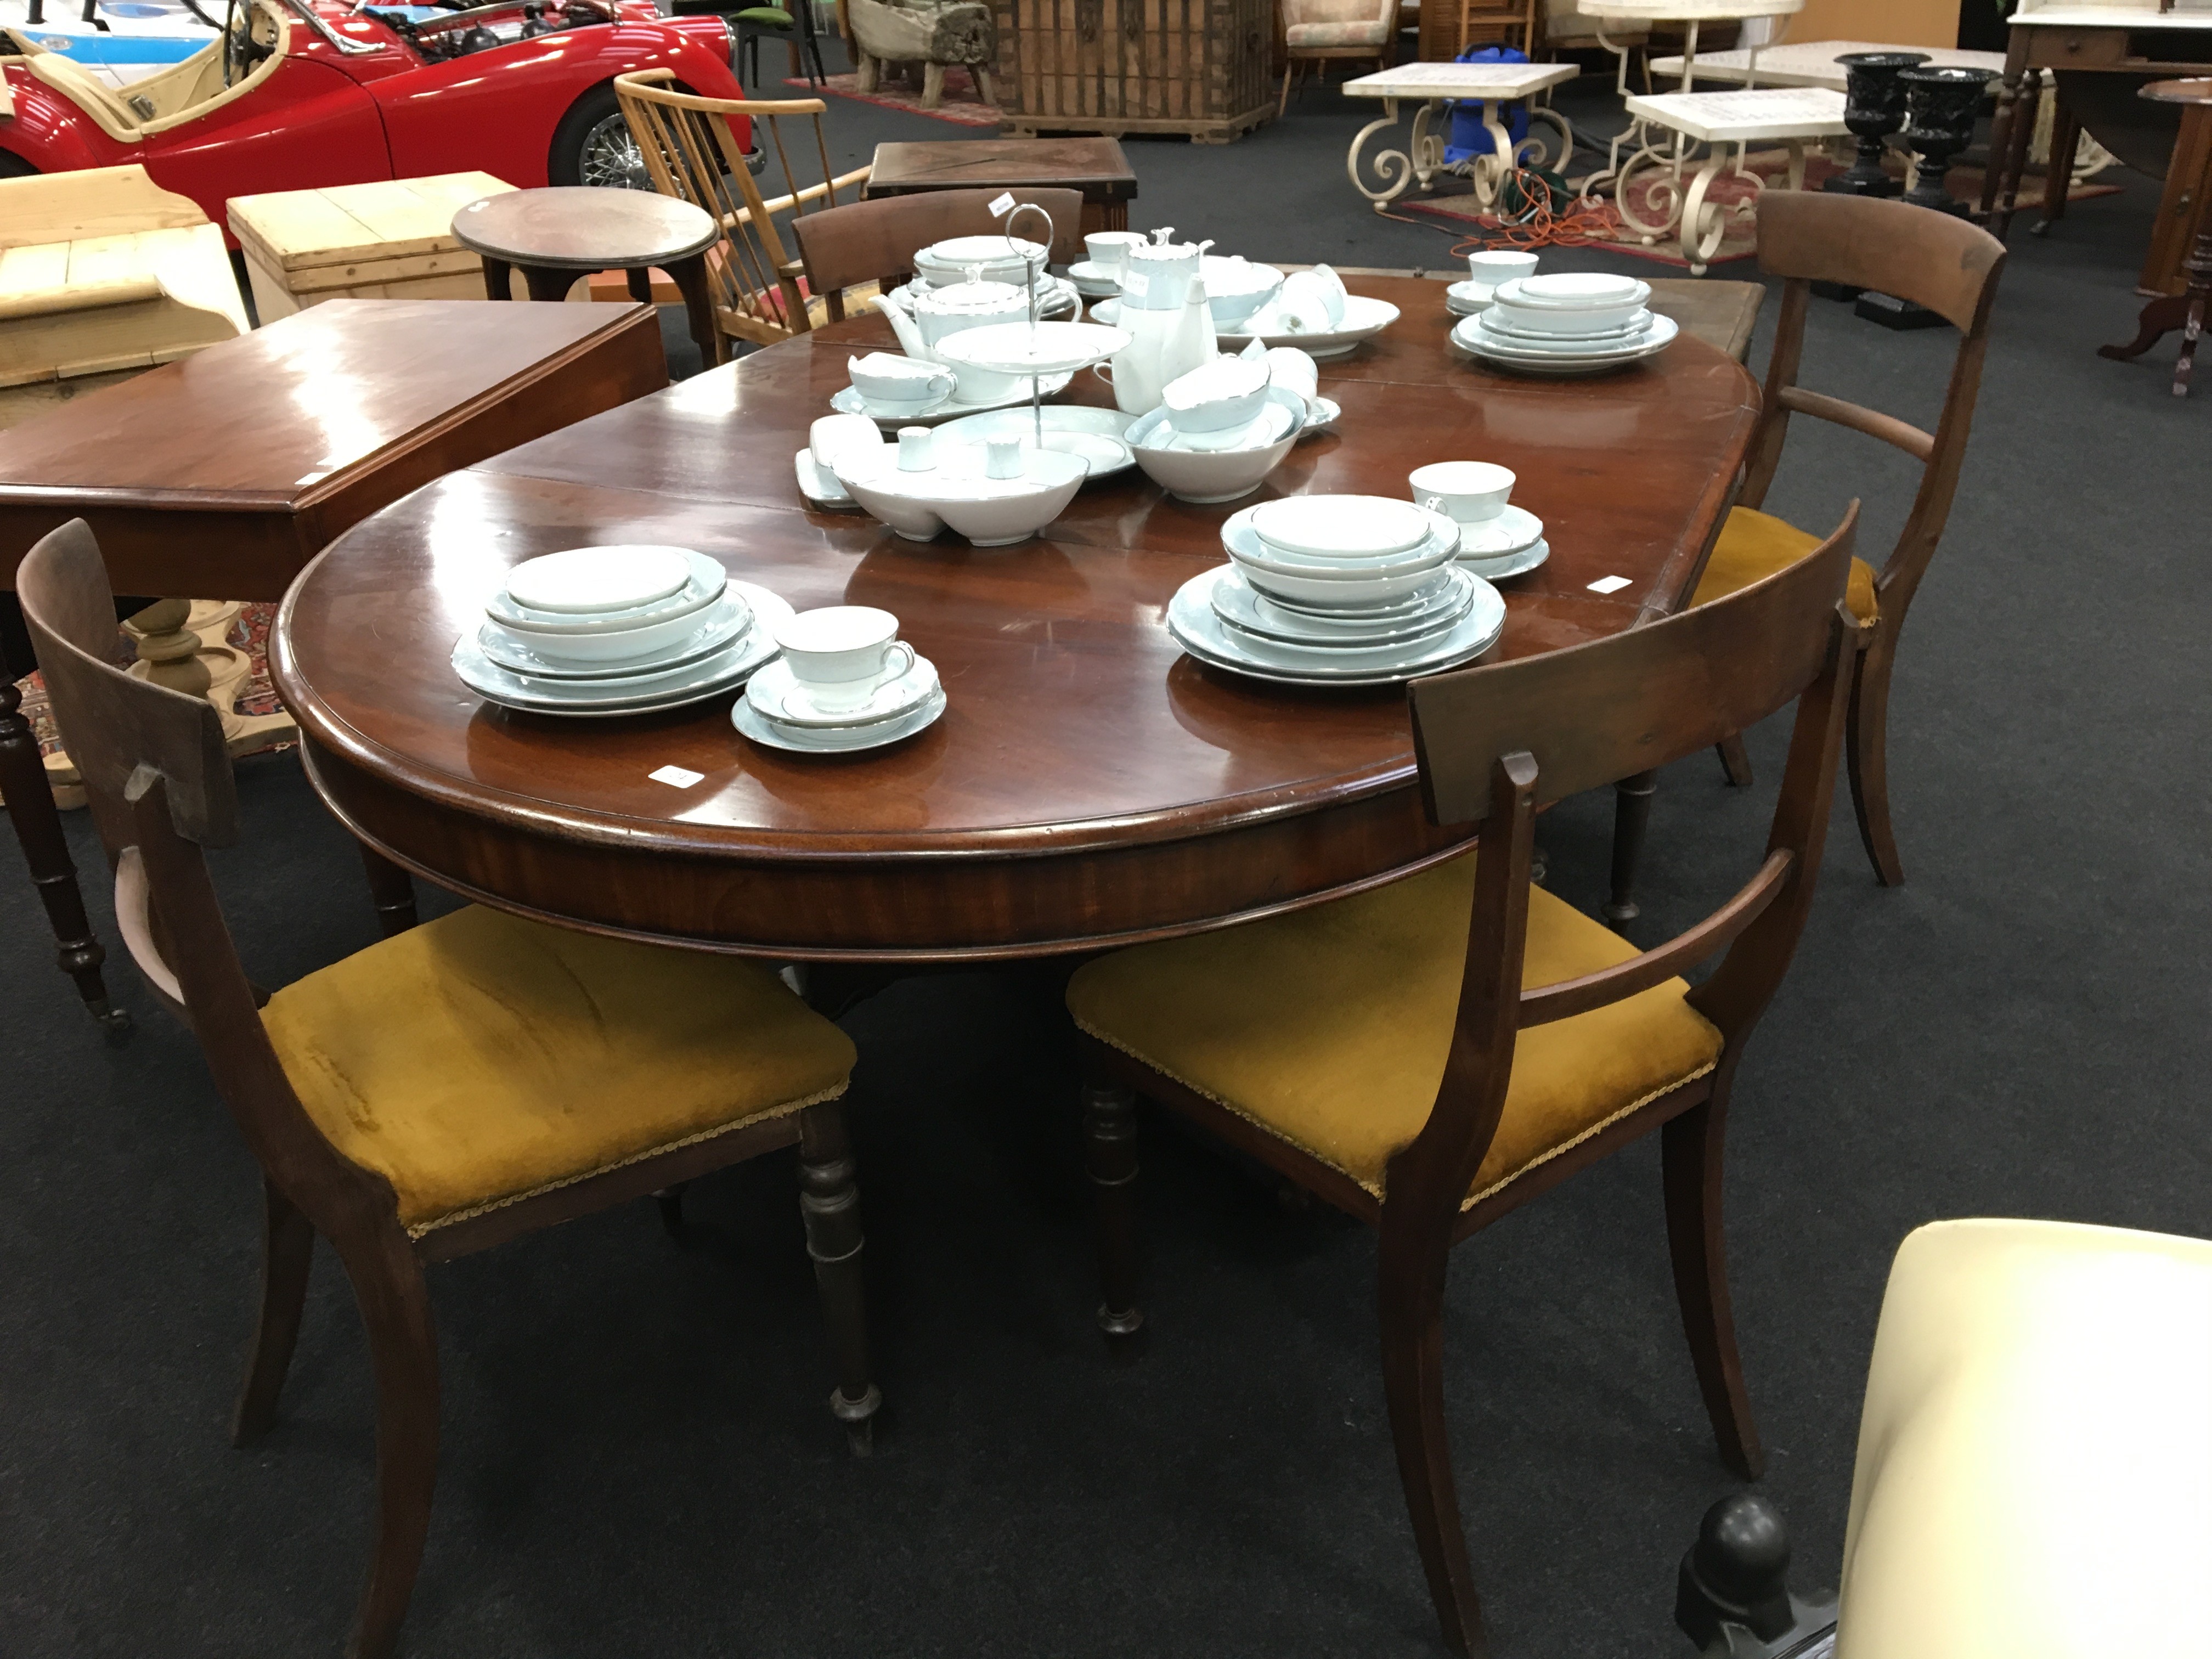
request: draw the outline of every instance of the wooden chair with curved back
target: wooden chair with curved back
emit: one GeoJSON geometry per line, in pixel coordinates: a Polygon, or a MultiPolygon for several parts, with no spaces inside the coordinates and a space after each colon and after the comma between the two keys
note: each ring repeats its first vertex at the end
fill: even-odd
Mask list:
{"type": "MultiPolygon", "coordinates": [[[[2002,243],[1968,222],[1892,200],[1780,190],[1759,199],[1757,250],[1762,270],[1784,280],[1782,307],[1742,489],[1711,552],[1691,603],[1699,605],[1725,596],[1800,557],[1820,538],[1761,509],[1778,466],[1791,415],[1810,415],[1887,442],[1923,463],[1921,482],[1898,539],[1880,572],[1855,559],[1849,599],[1855,613],[1870,623],[1854,692],[1846,748],[1853,802],[1863,843],[1881,883],[1895,886],[1905,879],[1892,826],[1886,754],[1888,700],[1897,644],[1911,600],[1934,556],[1955,495],[1978,395],[1993,301],[2006,254],[2002,243]],[[1947,392],[1935,432],[1797,384],[1812,283],[1818,280],[1905,298],[1942,315],[1960,331],[1947,392]]],[[[1648,777],[1625,784],[1617,820],[1610,918],[1624,922],[1638,914],[1632,895],[1652,786],[1648,777]]],[[[1749,783],[1751,769],[1740,739],[1732,735],[1720,750],[1731,782],[1749,783]]]]}
{"type": "Polygon", "coordinates": [[[1441,1312],[1451,1247],[1565,1177],[1662,1124],[1665,1204],[1675,1286],[1699,1384],[1725,1462],[1748,1479],[1762,1462],[1735,1348],[1723,1254],[1723,1131],[1731,1083],[1746,1043],[1786,972],[1810,904],[1823,847],[1857,645],[1843,599],[1856,508],[1831,538],[1792,566],[1725,600],[1577,648],[1418,680],[1409,689],[1414,742],[1431,821],[1476,828],[1480,849],[1371,891],[1222,931],[1129,949],[1087,963],[1071,978],[1067,1003],[1084,1038],[1087,1155],[1097,1200],[1105,1330],[1118,1336],[1139,1328],[1132,1244],[1135,1093],[1176,1109],[1381,1233],[1377,1299],[1389,1414],[1415,1534],[1446,1642],[1462,1655],[1481,1650],[1480,1610],[1459,1516],[1443,1407],[1441,1312]],[[1795,700],[1797,722],[1763,862],[1749,884],[1673,941],[1642,953],[1530,882],[1534,817],[1551,802],[1710,744],[1795,700]],[[1716,971],[1693,990],[1678,975],[1725,950],[1716,971]]]}
{"type": "MultiPolygon", "coordinates": [[[[865,201],[810,214],[793,225],[811,293],[823,302],[831,320],[844,319],[846,291],[873,282],[887,290],[912,275],[915,252],[942,240],[1000,233],[1006,222],[992,215],[988,204],[1008,193],[1016,203],[1040,207],[1051,217],[1054,231],[1049,261],[1064,264],[1083,258],[1080,191],[1066,188],[1024,187],[1005,191],[981,189],[931,191],[865,201]]],[[[1033,216],[1024,221],[1018,234],[1033,239],[1037,228],[1033,216]]]]}
{"type": "Polygon", "coordinates": [[[422,1267],[647,1194],[669,1194],[693,1178],[779,1147],[800,1146],[801,1209],[839,1372],[831,1407],[862,1452],[880,1399],[870,1379],[854,1168],[840,1106],[854,1056],[851,1042],[760,964],[586,935],[471,906],[404,931],[267,996],[250,985],[227,927],[202,849],[236,842],[239,814],[222,731],[211,705],[129,675],[104,659],[115,635],[111,596],[96,540],[81,520],[46,536],[22,561],[17,588],[40,664],[86,781],[122,839],[116,884],[118,927],[153,992],[198,1036],[217,1087],[265,1178],[264,1274],[258,1330],[236,1412],[233,1437],[246,1444],[270,1427],[298,1331],[315,1237],[331,1243],[352,1285],[367,1329],[378,1400],[376,1509],[371,1560],[349,1653],[374,1659],[393,1651],[420,1563],[435,1484],[439,1364],[422,1267]]]}
{"type": "Polygon", "coordinates": [[[769,344],[811,329],[814,319],[778,218],[793,220],[837,205],[837,191],[866,181],[870,167],[833,175],[820,119],[827,106],[821,100],[742,100],[708,98],[678,90],[674,71],[664,69],[623,74],[614,80],[617,100],[657,191],[701,207],[723,226],[723,240],[708,256],[710,297],[720,335],[769,344]],[[801,184],[781,122],[796,117],[810,118],[820,181],[801,184]],[[764,198],[731,126],[738,118],[750,122],[756,147],[771,158],[781,194],[764,198]]]}

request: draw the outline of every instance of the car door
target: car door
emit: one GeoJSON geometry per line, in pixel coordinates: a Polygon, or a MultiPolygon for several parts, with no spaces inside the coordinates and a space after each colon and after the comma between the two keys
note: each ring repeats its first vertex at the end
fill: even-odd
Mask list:
{"type": "Polygon", "coordinates": [[[220,223],[225,219],[219,204],[236,196],[382,180],[393,176],[381,118],[369,93],[340,69],[295,52],[262,86],[205,115],[147,137],[143,160],[155,183],[195,199],[220,223]]]}

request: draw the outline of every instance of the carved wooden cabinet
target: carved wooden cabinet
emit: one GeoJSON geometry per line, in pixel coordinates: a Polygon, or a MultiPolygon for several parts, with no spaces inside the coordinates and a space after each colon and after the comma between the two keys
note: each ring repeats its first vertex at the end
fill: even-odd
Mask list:
{"type": "Polygon", "coordinates": [[[1006,134],[1018,137],[1053,132],[1184,134],[1199,142],[1226,143],[1266,120],[1273,111],[1267,76],[1274,27],[1273,0],[994,0],[1001,107],[1006,134]]]}

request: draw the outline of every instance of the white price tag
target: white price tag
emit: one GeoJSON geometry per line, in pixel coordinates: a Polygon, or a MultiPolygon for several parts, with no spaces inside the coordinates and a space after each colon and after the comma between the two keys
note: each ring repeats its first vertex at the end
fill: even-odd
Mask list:
{"type": "Polygon", "coordinates": [[[1018,204],[1011,191],[1002,193],[988,204],[988,210],[994,218],[1004,216],[1018,204]]]}
{"type": "Polygon", "coordinates": [[[702,781],[705,775],[671,764],[661,767],[648,775],[651,779],[679,788],[688,788],[702,781]]]}
{"type": "Polygon", "coordinates": [[[1601,594],[1610,594],[1631,585],[1632,579],[1616,574],[1602,578],[1588,584],[1589,590],[1601,594]]]}
{"type": "Polygon", "coordinates": [[[1120,282],[1124,297],[1132,299],[1146,296],[1149,286],[1149,276],[1143,272],[1129,269],[1121,276],[1120,282]]]}

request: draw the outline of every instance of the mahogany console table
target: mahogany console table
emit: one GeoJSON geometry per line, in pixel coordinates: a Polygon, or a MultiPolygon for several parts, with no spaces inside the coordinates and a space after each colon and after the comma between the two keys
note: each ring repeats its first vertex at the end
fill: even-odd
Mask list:
{"type": "Polygon", "coordinates": [[[982,139],[946,142],[886,142],[877,145],[870,176],[862,187],[863,200],[963,188],[1067,188],[1078,191],[1084,201],[1082,233],[1127,229],[1128,203],[1137,195],[1138,179],[1117,138],[1105,137],[982,139]]]}
{"type": "MultiPolygon", "coordinates": [[[[808,512],[780,458],[800,447],[856,350],[890,342],[880,316],[832,325],[453,474],[345,533],[300,578],[279,616],[270,658],[316,788],[354,831],[396,862],[470,897],[561,924],[708,951],[892,965],[1050,956],[1210,927],[1358,890],[1451,854],[1463,831],[1436,829],[1423,814],[1402,690],[1311,690],[1256,684],[1200,666],[1175,646],[1161,613],[1180,584],[1221,560],[1219,526],[1239,505],[1310,491],[1406,495],[1408,469],[1443,458],[1486,457],[1517,471],[1516,498],[1545,519],[1553,556],[1542,569],[1506,583],[1505,656],[1541,653],[1607,635],[1675,608],[1692,588],[1735,488],[1759,399],[1742,365],[1687,334],[1650,363],[1601,380],[1541,382],[1499,375],[1449,355],[1442,283],[1352,275],[1349,285],[1401,306],[1401,321],[1351,356],[1321,364],[1322,391],[1343,407],[1338,430],[1301,441],[1256,494],[1226,507],[1175,502],[1137,470],[1086,488],[1043,537],[1008,549],[903,542],[869,517],[808,512]],[[801,607],[851,602],[889,608],[948,688],[946,714],[906,744],[854,756],[795,756],[755,747],[732,729],[728,695],[653,717],[568,722],[488,708],[453,678],[450,650],[517,561],[615,533],[699,549],[801,607]]],[[[1107,388],[1085,374],[1073,395],[1103,403],[1107,388]]]]}
{"type": "Polygon", "coordinates": [[[667,385],[656,313],[646,305],[489,305],[479,301],[334,300],[70,403],[0,436],[0,579],[10,626],[0,635],[0,791],[59,945],[60,964],[95,1016],[115,1022],[101,975],[104,951],[90,928],[16,680],[33,669],[11,597],[16,564],[39,538],[75,517],[87,519],[100,538],[116,592],[149,597],[276,600],[325,544],[362,519],[440,476],[667,385]]]}

